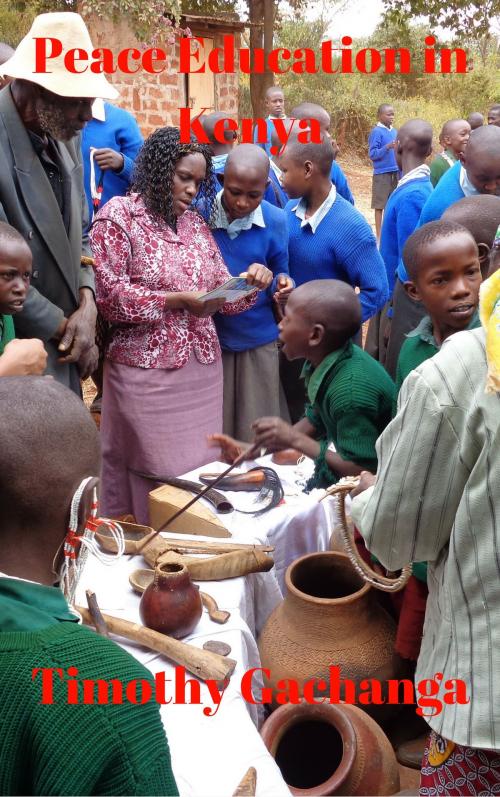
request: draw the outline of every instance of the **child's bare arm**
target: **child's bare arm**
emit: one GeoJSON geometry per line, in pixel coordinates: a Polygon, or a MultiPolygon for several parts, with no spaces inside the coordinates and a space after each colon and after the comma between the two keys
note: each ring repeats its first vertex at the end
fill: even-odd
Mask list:
{"type": "Polygon", "coordinates": [[[303,418],[294,426],[287,423],[278,417],[263,417],[254,422],[252,427],[255,437],[255,443],[271,452],[279,451],[288,448],[294,448],[303,453],[307,453],[292,441],[296,439],[307,441],[316,434],[316,429],[307,418],[303,418]]]}

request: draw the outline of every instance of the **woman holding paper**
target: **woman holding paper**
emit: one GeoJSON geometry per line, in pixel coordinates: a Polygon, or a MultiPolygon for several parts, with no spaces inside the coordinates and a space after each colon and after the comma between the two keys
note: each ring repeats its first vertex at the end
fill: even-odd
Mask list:
{"type": "MultiPolygon", "coordinates": [[[[101,313],[111,324],[104,375],[101,433],[103,460],[101,505],[103,514],[114,517],[130,513],[141,523],[148,523],[148,493],[152,485],[130,470],[175,477],[211,461],[212,455],[207,445],[207,435],[222,430],[222,372],[220,348],[211,316],[216,312],[235,314],[250,308],[256,300],[256,290],[234,302],[204,296],[231,278],[209,229],[199,214],[188,209],[198,192],[205,194],[208,207],[212,203],[211,158],[207,148],[195,142],[181,145],[176,128],[160,128],[148,138],[137,159],[131,195],[111,199],[99,213],[90,232],[96,270],[97,303],[101,313]]],[[[258,264],[250,265],[245,282],[255,289],[265,289],[273,279],[270,270],[258,264]]]]}

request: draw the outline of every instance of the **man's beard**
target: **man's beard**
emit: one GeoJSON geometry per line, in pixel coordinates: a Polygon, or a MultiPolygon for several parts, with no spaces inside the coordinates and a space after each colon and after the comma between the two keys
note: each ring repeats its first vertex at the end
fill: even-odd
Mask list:
{"type": "Polygon", "coordinates": [[[80,131],[68,123],[64,111],[57,102],[53,102],[46,97],[40,96],[38,101],[37,110],[38,121],[42,130],[56,140],[66,141],[74,137],[80,131]]]}

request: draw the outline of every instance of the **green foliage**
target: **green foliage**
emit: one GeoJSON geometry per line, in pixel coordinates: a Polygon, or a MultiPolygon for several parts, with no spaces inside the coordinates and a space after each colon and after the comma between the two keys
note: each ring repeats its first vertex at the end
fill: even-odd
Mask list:
{"type": "Polygon", "coordinates": [[[491,24],[495,16],[500,15],[500,0],[483,0],[479,2],[475,0],[449,0],[445,3],[440,0],[384,0],[385,10],[393,14],[394,19],[399,18],[406,22],[413,16],[428,16],[432,28],[440,26],[450,29],[457,37],[482,37],[490,33],[491,24]]]}
{"type": "MultiPolygon", "coordinates": [[[[332,117],[332,127],[343,146],[365,152],[368,132],[375,122],[377,107],[384,102],[391,102],[395,108],[398,127],[410,118],[421,117],[430,122],[434,130],[436,143],[442,126],[446,120],[466,116],[473,110],[484,112],[493,101],[500,101],[500,80],[496,56],[491,56],[483,63],[471,53],[471,60],[479,62],[468,74],[425,74],[424,69],[424,39],[428,32],[427,27],[410,25],[407,21],[400,25],[395,23],[393,18],[387,16],[371,37],[364,40],[354,40],[352,47],[353,53],[365,47],[373,47],[381,52],[386,48],[406,47],[411,53],[412,74],[385,74],[381,71],[371,75],[358,73],[329,75],[322,72],[300,75],[288,73],[278,77],[285,93],[287,110],[302,101],[316,102],[325,107],[332,117]]],[[[285,22],[280,29],[276,45],[290,48],[309,47],[318,52],[322,41],[326,36],[326,26],[322,21],[308,22],[285,22]]],[[[246,115],[245,90],[243,85],[241,115],[246,115]]]]}

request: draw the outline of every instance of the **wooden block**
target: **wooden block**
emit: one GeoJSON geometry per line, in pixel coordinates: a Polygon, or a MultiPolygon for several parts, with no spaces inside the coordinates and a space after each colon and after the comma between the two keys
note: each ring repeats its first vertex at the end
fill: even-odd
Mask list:
{"type": "MultiPolygon", "coordinates": [[[[198,501],[164,530],[171,532],[196,535],[201,535],[224,538],[231,537],[231,534],[214,513],[199,501],[198,501]]],[[[164,524],[169,517],[173,515],[193,497],[191,493],[170,485],[162,485],[149,493],[149,511],[151,526],[156,530],[164,524]]]]}

